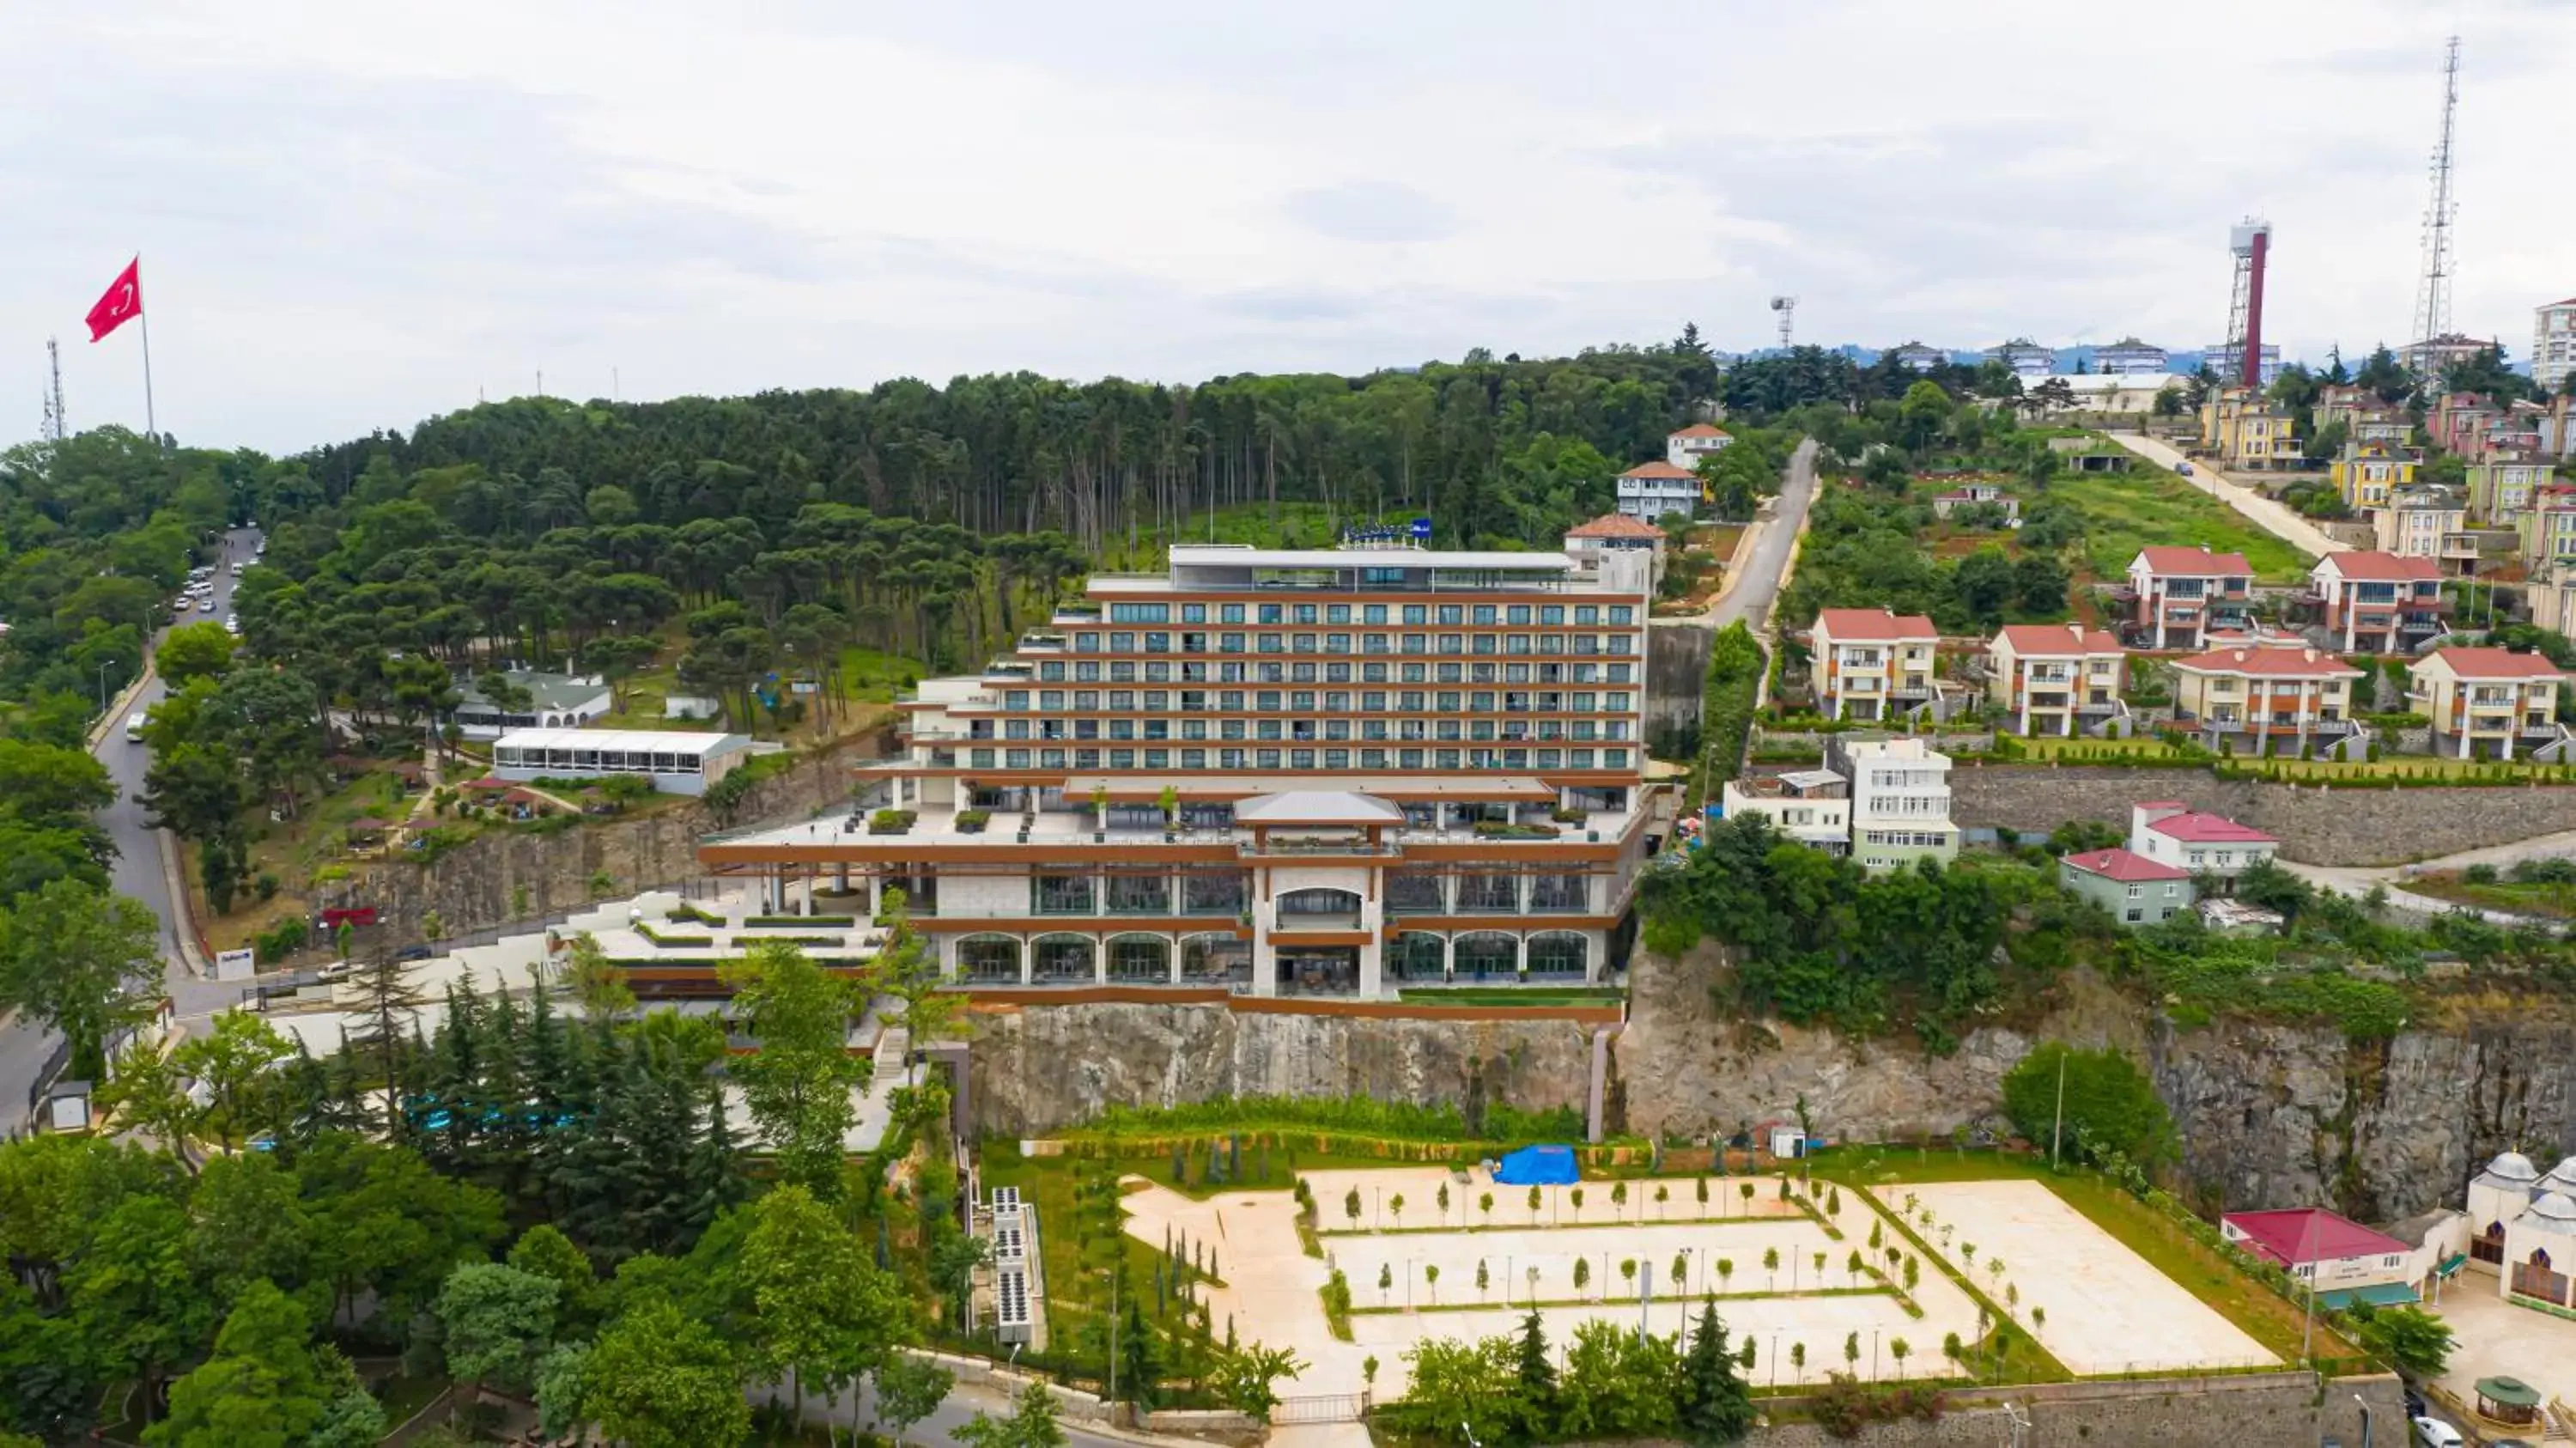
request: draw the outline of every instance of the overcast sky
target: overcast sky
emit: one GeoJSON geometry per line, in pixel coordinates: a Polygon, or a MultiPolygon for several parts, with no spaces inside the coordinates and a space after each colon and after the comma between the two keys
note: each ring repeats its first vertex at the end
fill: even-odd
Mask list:
{"type": "Polygon", "coordinates": [[[1768,343],[1772,292],[1796,293],[1800,340],[1983,346],[2021,332],[2058,345],[2136,333],[2175,349],[2216,342],[2226,319],[2229,224],[2257,211],[2277,226],[2267,330],[2297,356],[2403,340],[2414,297],[2443,34],[2463,33],[2456,325],[2527,351],[2534,305],[2576,293],[2576,189],[2567,184],[2576,5],[2549,0],[2433,6],[2366,0],[2172,0],[2102,7],[1995,0],[1623,3],[941,4],[511,0],[17,4],[0,21],[0,439],[35,434],[46,335],[60,336],[73,424],[143,421],[137,329],[89,344],[81,317],[131,253],[142,251],[160,424],[189,442],[287,450],[522,392],[646,398],[1013,369],[1182,380],[1241,370],[1362,370],[1486,348],[1535,354],[1668,337],[1688,318],[1724,349],[1768,343]]]}

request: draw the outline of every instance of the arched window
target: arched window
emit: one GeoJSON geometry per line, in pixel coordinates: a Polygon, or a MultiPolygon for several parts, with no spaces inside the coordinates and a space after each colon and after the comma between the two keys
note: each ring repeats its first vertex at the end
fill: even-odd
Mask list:
{"type": "Polygon", "coordinates": [[[1398,936],[1389,949],[1388,967],[1396,980],[1441,982],[1445,975],[1445,942],[1442,936],[1429,932],[1410,932],[1398,936]]]}
{"type": "Polygon", "coordinates": [[[1518,945],[1514,936],[1500,932],[1473,932],[1456,937],[1453,946],[1453,965],[1456,979],[1463,981],[1515,976],[1518,962],[1518,945]]]}
{"type": "Polygon", "coordinates": [[[1200,934],[1187,937],[1181,943],[1183,978],[1185,982],[1206,985],[1249,983],[1252,975],[1252,951],[1249,943],[1224,934],[1200,934]]]}
{"type": "Polygon", "coordinates": [[[1326,888],[1310,888],[1283,892],[1278,899],[1278,913],[1283,921],[1300,918],[1357,916],[1361,909],[1361,898],[1355,891],[1326,888]]]}
{"type": "Polygon", "coordinates": [[[1164,937],[1146,934],[1129,934],[1112,937],[1109,943],[1109,975],[1112,982],[1147,983],[1167,983],[1170,979],[1171,945],[1164,937]]]}
{"type": "Polygon", "coordinates": [[[958,979],[970,983],[1020,983],[1023,945],[1018,938],[999,935],[975,935],[962,938],[957,945],[958,979]]]}
{"type": "Polygon", "coordinates": [[[1035,943],[1033,979],[1043,983],[1076,983],[1096,980],[1095,943],[1090,937],[1071,935],[1041,936],[1035,943]]]}
{"type": "Polygon", "coordinates": [[[1539,932],[1530,937],[1528,951],[1529,970],[1533,978],[1542,976],[1581,979],[1587,975],[1589,962],[1589,941],[1580,932],[1539,932]]]}

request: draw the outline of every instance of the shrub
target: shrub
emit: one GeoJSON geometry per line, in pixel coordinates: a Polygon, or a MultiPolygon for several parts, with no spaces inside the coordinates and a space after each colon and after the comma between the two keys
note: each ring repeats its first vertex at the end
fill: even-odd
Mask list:
{"type": "Polygon", "coordinates": [[[2466,883],[2483,885],[2496,883],[2499,877],[2498,869],[2493,864],[2476,864],[2466,868],[2462,874],[2466,883]]]}
{"type": "Polygon", "coordinates": [[[909,830],[916,820],[916,812],[909,810],[886,808],[876,810],[870,817],[868,829],[869,834],[882,835],[900,834],[909,830]]]}

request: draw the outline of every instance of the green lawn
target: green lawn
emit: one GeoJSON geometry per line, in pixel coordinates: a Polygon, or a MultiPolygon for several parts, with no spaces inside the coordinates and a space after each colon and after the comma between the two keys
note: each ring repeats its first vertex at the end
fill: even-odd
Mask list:
{"type": "Polygon", "coordinates": [[[2050,485],[2047,495],[2072,504],[2085,516],[2087,560],[2094,576],[2105,581],[2122,578],[2128,565],[2142,547],[2153,545],[2208,546],[2215,551],[2242,551],[2254,569],[2257,583],[2284,584],[2303,578],[2314,559],[2179,479],[2152,471],[2121,475],[2086,475],[2062,478],[2050,485]]]}
{"type": "Polygon", "coordinates": [[[2448,871],[2409,877],[2402,882],[2406,890],[2462,904],[2510,912],[2564,919],[2576,918],[2576,885],[2500,880],[2484,883],[2469,883],[2457,872],[2448,871]]]}
{"type": "MultiPolygon", "coordinates": [[[[1815,1175],[1857,1187],[1899,1182],[1965,1181],[2022,1178],[2039,1180],[2066,1203],[2286,1361],[2298,1360],[2303,1324],[2301,1310],[2249,1276],[2149,1206],[2090,1171],[2049,1172],[2043,1159],[1986,1150],[1960,1152],[1942,1148],[1857,1147],[1830,1149],[1811,1159],[1815,1175]]],[[[2316,1325],[2315,1351],[2320,1358],[2351,1355],[2355,1350],[2320,1322],[2316,1325]]]]}

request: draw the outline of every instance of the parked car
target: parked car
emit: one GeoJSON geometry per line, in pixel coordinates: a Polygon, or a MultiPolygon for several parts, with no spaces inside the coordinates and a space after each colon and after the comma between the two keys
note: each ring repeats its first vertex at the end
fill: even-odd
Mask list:
{"type": "Polygon", "coordinates": [[[2417,1416],[2410,1419],[2412,1442],[2425,1448],[2462,1448],[2464,1440],[2460,1432],[2446,1423],[2428,1416],[2417,1416]]]}
{"type": "Polygon", "coordinates": [[[200,613],[214,613],[216,606],[215,601],[209,596],[200,600],[199,609],[200,613]]]}
{"type": "Polygon", "coordinates": [[[2429,1410],[2426,1400],[2420,1392],[2411,1387],[2403,1388],[2403,1401],[2405,1415],[2410,1419],[2428,1416],[2429,1410]]]}
{"type": "Polygon", "coordinates": [[[2187,462],[2177,462],[2175,471],[2181,476],[2190,476],[2194,473],[2192,466],[2187,462]]]}
{"type": "Polygon", "coordinates": [[[395,951],[392,959],[399,962],[409,962],[429,959],[435,953],[428,944],[414,944],[395,951]]]}

